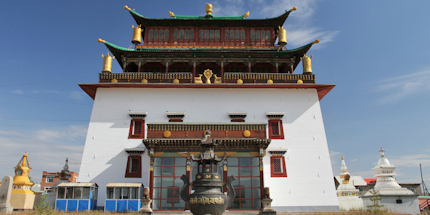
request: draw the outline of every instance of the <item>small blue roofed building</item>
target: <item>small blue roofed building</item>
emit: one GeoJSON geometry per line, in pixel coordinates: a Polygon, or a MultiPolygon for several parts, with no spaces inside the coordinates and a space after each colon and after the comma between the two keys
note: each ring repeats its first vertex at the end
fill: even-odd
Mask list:
{"type": "Polygon", "coordinates": [[[114,212],[138,211],[141,207],[141,201],[140,201],[143,196],[143,183],[108,183],[106,186],[106,194],[105,211],[114,212]]]}
{"type": "Polygon", "coordinates": [[[85,211],[92,210],[96,209],[97,204],[98,186],[96,183],[88,182],[81,182],[71,183],[64,182],[56,186],[57,188],[56,200],[55,209],[58,211],[85,211]]]}

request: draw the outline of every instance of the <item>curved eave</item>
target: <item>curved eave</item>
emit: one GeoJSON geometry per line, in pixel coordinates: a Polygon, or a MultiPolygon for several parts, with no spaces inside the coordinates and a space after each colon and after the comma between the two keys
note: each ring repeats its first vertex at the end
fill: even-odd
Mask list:
{"type": "Polygon", "coordinates": [[[272,18],[260,19],[227,19],[229,18],[222,19],[222,17],[214,17],[213,19],[191,18],[188,19],[184,18],[174,19],[176,18],[162,19],[154,19],[145,17],[138,13],[133,10],[129,10],[130,13],[135,20],[138,25],[142,25],[142,28],[149,26],[166,26],[170,27],[183,26],[193,26],[228,27],[270,27],[277,28],[278,26],[282,26],[285,21],[288,17],[291,11],[285,11],[285,13],[277,17],[272,18]]]}
{"type": "Polygon", "coordinates": [[[294,89],[315,89],[317,90],[319,101],[329,92],[335,87],[335,85],[321,84],[240,84],[242,85],[236,84],[199,84],[154,84],[146,83],[148,84],[130,83],[97,83],[93,84],[78,84],[91,98],[95,99],[96,93],[98,88],[228,88],[232,89],[235,88],[250,89],[257,88],[274,88],[283,89],[287,88],[294,89]]]}
{"type": "Polygon", "coordinates": [[[166,49],[148,48],[136,49],[138,50],[132,49],[124,48],[105,41],[104,43],[111,53],[114,55],[120,66],[122,66],[122,61],[121,63],[122,56],[133,57],[134,54],[138,55],[140,53],[170,53],[168,54],[175,53],[182,53],[186,52],[191,53],[209,53],[207,52],[216,53],[250,53],[248,54],[257,53],[262,53],[283,54],[291,54],[292,56],[296,56],[296,60],[294,66],[294,70],[300,61],[299,59],[312,47],[313,43],[310,43],[301,47],[295,49],[285,50],[281,50],[279,51],[271,49],[214,49],[190,48],[166,49]]]}

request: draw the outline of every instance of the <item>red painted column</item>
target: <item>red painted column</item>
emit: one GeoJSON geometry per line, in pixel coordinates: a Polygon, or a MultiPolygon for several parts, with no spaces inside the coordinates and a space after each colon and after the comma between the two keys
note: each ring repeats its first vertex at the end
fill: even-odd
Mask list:
{"type": "Polygon", "coordinates": [[[220,74],[222,82],[224,79],[224,65],[222,61],[221,63],[221,69],[220,74]]]}
{"type": "Polygon", "coordinates": [[[264,151],[261,147],[260,150],[260,158],[259,156],[260,162],[260,190],[261,195],[260,197],[262,201],[264,194],[264,177],[263,173],[264,175],[263,166],[263,159],[264,151]]]}
{"type": "Polygon", "coordinates": [[[165,71],[166,75],[168,72],[169,62],[166,62],[166,66],[165,71]]]}
{"type": "Polygon", "coordinates": [[[196,63],[194,60],[193,65],[193,72],[192,70],[193,74],[193,78],[192,82],[194,83],[194,77],[196,77],[196,63]]]}

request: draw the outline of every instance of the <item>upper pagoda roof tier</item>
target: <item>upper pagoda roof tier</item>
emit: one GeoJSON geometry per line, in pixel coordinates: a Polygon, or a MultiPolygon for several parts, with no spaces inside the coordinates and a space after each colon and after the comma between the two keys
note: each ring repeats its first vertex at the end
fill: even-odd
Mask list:
{"type": "Polygon", "coordinates": [[[261,58],[272,59],[279,59],[279,60],[295,58],[294,69],[296,68],[300,61],[300,57],[303,57],[316,41],[295,49],[285,50],[280,49],[280,47],[272,48],[238,48],[234,49],[226,48],[147,48],[131,49],[118,46],[100,39],[98,41],[104,43],[109,50],[115,57],[120,65],[122,65],[121,61],[122,57],[131,58],[167,58],[165,57],[174,58],[177,56],[183,59],[185,58],[192,59],[198,56],[198,58],[222,58],[227,60],[231,58],[239,59],[237,58],[257,59],[261,58]]]}
{"type": "Polygon", "coordinates": [[[200,26],[215,27],[272,27],[276,29],[283,24],[288,17],[290,13],[297,9],[295,8],[288,11],[277,17],[272,18],[260,19],[243,19],[249,15],[249,12],[242,16],[213,16],[211,6],[210,7],[210,13],[208,13],[208,5],[206,6],[208,15],[202,16],[181,16],[175,15],[171,12],[168,12],[172,18],[156,19],[152,18],[148,18],[140,14],[134,10],[129,8],[128,6],[124,6],[125,9],[129,10],[129,11],[135,20],[137,24],[142,26],[142,28],[149,26],[167,26],[171,27],[178,26],[191,26],[196,27],[200,26]]]}

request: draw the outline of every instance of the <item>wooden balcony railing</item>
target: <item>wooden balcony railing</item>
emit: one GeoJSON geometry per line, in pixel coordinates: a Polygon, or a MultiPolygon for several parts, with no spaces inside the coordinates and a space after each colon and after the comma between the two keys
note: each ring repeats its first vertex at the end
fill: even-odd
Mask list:
{"type": "Polygon", "coordinates": [[[201,43],[189,42],[177,42],[173,43],[163,42],[148,42],[144,44],[136,45],[135,49],[152,48],[164,48],[168,49],[181,48],[210,48],[221,49],[219,48],[228,49],[251,49],[249,48],[257,49],[261,48],[278,50],[277,49],[280,47],[277,47],[270,43],[260,42],[253,42],[249,43],[243,42],[218,42],[212,41],[214,42],[205,42],[201,43]]]}
{"type": "MultiPolygon", "coordinates": [[[[155,73],[143,72],[135,73],[137,72],[129,72],[125,73],[99,73],[99,83],[116,83],[114,82],[123,83],[173,83],[175,79],[181,83],[194,83],[194,79],[192,73],[155,73]]],[[[315,76],[312,74],[301,74],[279,73],[224,73],[222,83],[237,83],[237,80],[240,79],[245,83],[267,83],[268,80],[272,80],[274,84],[275,83],[297,83],[298,80],[302,80],[304,84],[305,83],[315,83],[315,76]]],[[[214,77],[212,77],[210,82],[214,83],[214,77]]],[[[205,82],[204,76],[202,76],[203,82],[205,82]]]]}

